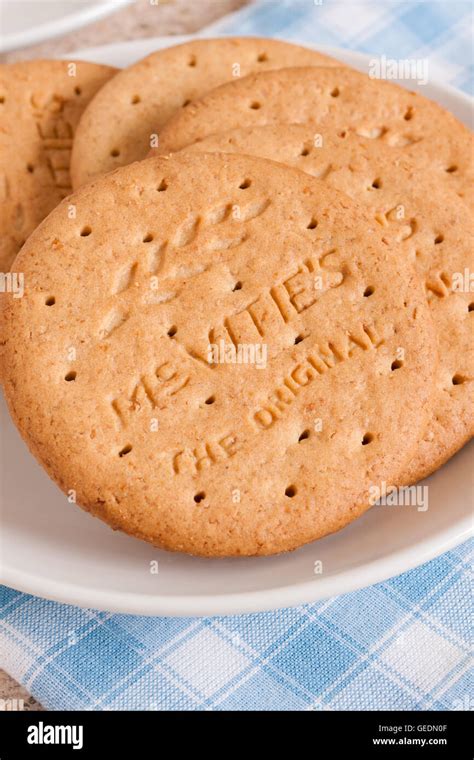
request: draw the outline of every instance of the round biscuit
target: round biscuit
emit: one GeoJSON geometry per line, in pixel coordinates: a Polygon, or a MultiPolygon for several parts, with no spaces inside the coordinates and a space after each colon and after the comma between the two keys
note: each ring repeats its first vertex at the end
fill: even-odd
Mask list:
{"type": "Polygon", "coordinates": [[[151,153],[162,154],[172,152],[219,132],[283,123],[296,124],[315,123],[321,128],[352,131],[361,136],[376,139],[391,147],[408,147],[420,142],[420,151],[430,142],[425,139],[437,137],[472,147],[469,130],[450,113],[434,102],[420,95],[383,80],[372,78],[358,71],[345,67],[320,67],[291,68],[251,74],[242,79],[224,84],[175,114],[159,132],[159,146],[151,153]]]}
{"type": "Polygon", "coordinates": [[[28,240],[17,259],[26,281],[24,297],[4,299],[1,329],[0,360],[5,394],[14,420],[33,453],[65,492],[73,495],[80,505],[113,526],[161,547],[206,556],[266,555],[293,549],[343,527],[367,509],[375,486],[396,483],[424,428],[433,390],[436,342],[428,306],[414,269],[401,262],[394,245],[354,200],[301,172],[264,159],[218,154],[153,158],[118,170],[85,186],[57,207],[28,240]]]}

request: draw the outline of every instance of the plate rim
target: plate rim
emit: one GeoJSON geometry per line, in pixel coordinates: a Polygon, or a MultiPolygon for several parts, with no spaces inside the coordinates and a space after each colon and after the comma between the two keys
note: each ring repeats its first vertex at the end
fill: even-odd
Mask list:
{"type": "MultiPolygon", "coordinates": [[[[474,533],[472,519],[468,514],[436,535],[359,566],[356,574],[350,569],[325,577],[265,590],[234,592],[228,594],[184,595],[163,596],[131,592],[105,590],[43,578],[17,569],[6,568],[2,562],[2,583],[21,592],[63,603],[110,612],[150,616],[193,617],[245,614],[292,607],[355,591],[384,581],[424,564],[465,541],[474,533]]],[[[164,47],[197,38],[235,36],[231,35],[208,35],[204,29],[201,34],[145,38],[81,49],[60,58],[93,60],[96,55],[103,56],[123,48],[164,47]]],[[[317,49],[356,66],[366,64],[371,54],[318,44],[317,49]]],[[[433,88],[459,100],[472,109],[473,98],[449,84],[437,82],[429,82],[433,88]]],[[[288,40],[294,43],[317,48],[310,41],[288,40]]]]}
{"type": "Polygon", "coordinates": [[[15,33],[3,34],[0,40],[0,53],[4,54],[38,44],[79,29],[86,25],[99,20],[131,3],[133,0],[101,0],[94,4],[90,3],[86,8],[76,10],[57,19],[40,24],[33,29],[20,31],[15,33]]]}
{"type": "Polygon", "coordinates": [[[383,582],[424,564],[467,540],[473,533],[472,520],[468,516],[444,533],[448,536],[442,542],[431,538],[412,546],[365,564],[358,568],[357,576],[349,569],[323,579],[314,580],[267,590],[250,591],[213,595],[186,595],[164,596],[126,592],[114,592],[94,589],[92,593],[88,587],[50,580],[45,594],[44,586],[31,575],[20,571],[3,574],[2,583],[19,591],[50,600],[85,608],[91,608],[107,612],[148,616],[193,617],[207,617],[245,614],[290,608],[353,592],[383,582]],[[344,586],[341,590],[341,578],[344,586]]]}

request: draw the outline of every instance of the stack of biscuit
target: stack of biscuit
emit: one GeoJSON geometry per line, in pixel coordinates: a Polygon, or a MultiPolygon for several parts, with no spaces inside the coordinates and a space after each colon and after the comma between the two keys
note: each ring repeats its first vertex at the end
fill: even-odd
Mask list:
{"type": "Polygon", "coordinates": [[[210,557],[268,555],[291,550],[343,528],[372,505],[371,495],[410,486],[437,470],[469,440],[474,429],[472,315],[472,134],[440,105],[394,84],[372,78],[318,52],[281,41],[255,38],[200,39],[156,52],[124,70],[80,62],[37,61],[0,67],[0,155],[2,307],[0,335],[1,379],[11,415],[32,453],[71,500],[114,527],[162,548],[210,557]],[[22,281],[21,298],[6,286],[22,281]]]}

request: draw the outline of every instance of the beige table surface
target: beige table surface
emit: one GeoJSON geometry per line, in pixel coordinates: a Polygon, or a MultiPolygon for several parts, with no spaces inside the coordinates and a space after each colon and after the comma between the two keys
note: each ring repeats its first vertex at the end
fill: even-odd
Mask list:
{"type": "MultiPolygon", "coordinates": [[[[251,0],[162,0],[156,5],[151,5],[149,0],[135,0],[132,4],[100,21],[85,27],[73,33],[34,46],[0,55],[0,64],[43,57],[54,57],[82,48],[126,40],[166,35],[175,35],[195,32],[223,16],[249,3],[251,0]]],[[[43,709],[29,694],[4,672],[0,669],[0,708],[9,709],[39,710],[43,709]]]]}

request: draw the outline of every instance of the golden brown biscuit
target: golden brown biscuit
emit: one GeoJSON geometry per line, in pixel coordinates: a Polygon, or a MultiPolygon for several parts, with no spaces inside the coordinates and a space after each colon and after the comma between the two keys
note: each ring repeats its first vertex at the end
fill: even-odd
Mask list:
{"type": "Polygon", "coordinates": [[[382,481],[396,483],[426,424],[436,360],[435,336],[424,294],[413,269],[401,261],[395,246],[349,197],[296,170],[259,158],[205,154],[152,159],[117,170],[85,186],[57,207],[28,240],[17,259],[27,287],[23,299],[6,298],[1,328],[0,355],[4,389],[13,417],[29,447],[54,479],[86,509],[119,529],[166,548],[207,556],[270,554],[295,548],[344,526],[368,508],[369,489],[382,481]]]}
{"type": "Polygon", "coordinates": [[[71,62],[51,60],[39,60],[0,66],[0,269],[7,272],[16,254],[28,236],[39,223],[71,190],[69,171],[70,156],[74,132],[84,108],[93,96],[116,71],[112,67],[83,62],[71,62]]]}
{"type": "Polygon", "coordinates": [[[341,65],[336,60],[314,50],[273,39],[248,37],[198,39],[157,51],[120,72],[98,95],[86,110],[76,134],[71,167],[74,189],[96,176],[145,157],[152,146],[151,140],[172,115],[209,90],[227,81],[245,76],[251,72],[294,66],[341,65]]]}

